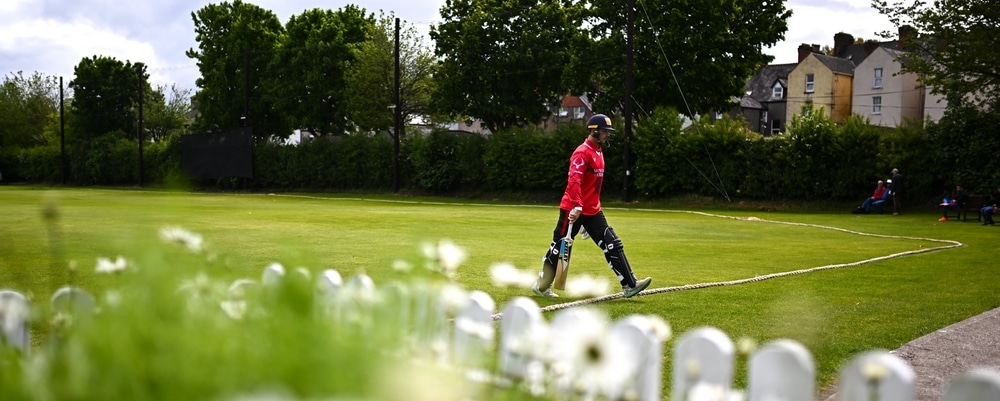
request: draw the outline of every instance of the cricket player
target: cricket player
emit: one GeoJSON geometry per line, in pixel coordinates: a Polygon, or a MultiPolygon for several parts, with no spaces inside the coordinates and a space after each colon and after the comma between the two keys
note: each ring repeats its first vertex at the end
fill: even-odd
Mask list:
{"type": "Polygon", "coordinates": [[[620,239],[609,225],[601,208],[600,198],[605,166],[602,147],[614,129],[608,116],[601,114],[596,114],[588,120],[587,127],[589,134],[585,142],[578,146],[571,156],[566,188],[560,204],[559,219],[553,232],[553,239],[549,249],[543,259],[543,268],[539,278],[532,287],[534,294],[544,297],[559,297],[552,290],[551,286],[555,277],[561,241],[572,221],[571,238],[575,238],[581,227],[585,228],[591,238],[602,250],[609,266],[617,276],[626,298],[634,296],[648,287],[652,281],[650,277],[637,280],[627,259],[620,239]]]}

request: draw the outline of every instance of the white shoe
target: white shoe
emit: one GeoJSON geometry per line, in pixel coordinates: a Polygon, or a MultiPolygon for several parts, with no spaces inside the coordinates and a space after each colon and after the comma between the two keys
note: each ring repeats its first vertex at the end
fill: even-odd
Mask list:
{"type": "Polygon", "coordinates": [[[625,298],[629,298],[634,296],[638,294],[649,286],[651,282],[651,278],[649,277],[644,278],[644,279],[637,281],[637,285],[634,287],[623,287],[623,294],[625,298]]]}
{"type": "Polygon", "coordinates": [[[544,291],[539,290],[538,285],[538,281],[532,286],[532,290],[537,296],[551,298],[558,298],[559,296],[553,292],[551,287],[544,291]]]}

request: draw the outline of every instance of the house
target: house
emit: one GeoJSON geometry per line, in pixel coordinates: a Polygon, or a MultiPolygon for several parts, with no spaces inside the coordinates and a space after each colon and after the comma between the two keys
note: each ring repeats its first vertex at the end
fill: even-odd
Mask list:
{"type": "Polygon", "coordinates": [[[785,132],[786,120],[786,109],[788,82],[788,76],[797,64],[774,64],[761,67],[758,71],[746,84],[746,95],[734,101],[739,105],[730,113],[733,118],[741,117],[757,132],[766,136],[785,132]]]}
{"type": "Polygon", "coordinates": [[[788,88],[786,121],[791,121],[793,116],[800,113],[803,106],[810,104],[817,109],[823,107],[836,123],[843,123],[851,113],[851,105],[852,101],[854,65],[851,60],[818,53],[810,53],[790,72],[788,79],[788,88]]]}
{"type": "Polygon", "coordinates": [[[585,122],[593,113],[591,104],[588,99],[586,93],[580,96],[568,95],[563,96],[560,100],[558,109],[550,107],[552,113],[542,124],[543,130],[547,132],[551,131],[560,123],[572,122],[581,123],[585,122]]]}
{"type": "Polygon", "coordinates": [[[903,52],[899,50],[882,47],[878,47],[854,69],[854,96],[852,110],[854,114],[867,117],[872,125],[887,127],[896,127],[907,121],[921,121],[925,118],[924,107],[926,99],[926,89],[918,82],[917,75],[912,73],[900,74],[902,66],[897,59],[903,52]]]}

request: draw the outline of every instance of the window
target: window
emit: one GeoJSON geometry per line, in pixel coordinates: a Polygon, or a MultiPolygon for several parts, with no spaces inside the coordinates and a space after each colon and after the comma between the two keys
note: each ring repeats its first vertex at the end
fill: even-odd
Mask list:
{"type": "Polygon", "coordinates": [[[774,87],[772,89],[772,99],[783,99],[784,89],[779,83],[775,83],[774,87]]]}
{"type": "Polygon", "coordinates": [[[872,98],[872,114],[879,114],[881,113],[882,101],[881,96],[876,96],[872,98]]]}
{"type": "Polygon", "coordinates": [[[781,120],[776,119],[772,121],[771,128],[771,133],[774,134],[782,133],[781,120]]]}
{"type": "Polygon", "coordinates": [[[874,71],[873,88],[882,88],[883,69],[881,68],[875,68],[874,71]]]}
{"type": "Polygon", "coordinates": [[[806,93],[813,93],[814,91],[814,85],[815,83],[814,78],[814,74],[806,74],[806,83],[805,81],[806,89],[806,93]]]}

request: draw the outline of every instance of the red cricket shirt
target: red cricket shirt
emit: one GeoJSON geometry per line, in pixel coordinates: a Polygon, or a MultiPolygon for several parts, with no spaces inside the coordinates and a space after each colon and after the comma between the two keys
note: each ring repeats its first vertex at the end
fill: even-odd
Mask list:
{"type": "Polygon", "coordinates": [[[570,157],[570,162],[567,185],[559,207],[565,210],[571,210],[576,207],[581,207],[583,215],[591,216],[601,211],[600,197],[605,166],[602,150],[599,145],[586,140],[583,144],[579,145],[570,157]]]}

